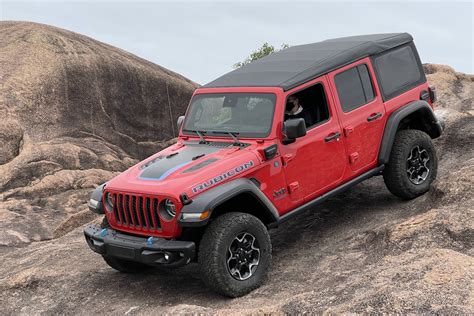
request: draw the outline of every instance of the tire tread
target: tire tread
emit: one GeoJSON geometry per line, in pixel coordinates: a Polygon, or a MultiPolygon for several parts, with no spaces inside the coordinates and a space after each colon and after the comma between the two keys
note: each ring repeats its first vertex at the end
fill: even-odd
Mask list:
{"type": "Polygon", "coordinates": [[[429,186],[436,177],[437,169],[437,162],[436,153],[429,135],[422,131],[418,130],[400,130],[397,133],[392,149],[389,162],[385,168],[383,174],[384,181],[389,191],[393,194],[403,199],[412,199],[424,193],[429,190],[429,186]],[[433,152],[433,166],[430,173],[428,181],[428,185],[417,187],[408,183],[406,179],[406,149],[419,141],[427,143],[429,148],[425,148],[433,152]]]}
{"type": "Polygon", "coordinates": [[[201,270],[201,276],[203,280],[212,290],[229,297],[238,297],[246,294],[260,286],[265,279],[265,275],[249,287],[242,287],[236,286],[227,280],[225,273],[218,273],[223,268],[219,266],[219,250],[222,246],[221,243],[225,240],[226,234],[230,225],[234,225],[246,227],[253,225],[257,225],[260,229],[265,230],[267,241],[269,245],[268,260],[271,261],[271,245],[269,236],[266,228],[262,222],[252,215],[245,213],[231,212],[233,213],[226,213],[216,218],[207,228],[203,236],[198,256],[198,260],[201,270]]]}

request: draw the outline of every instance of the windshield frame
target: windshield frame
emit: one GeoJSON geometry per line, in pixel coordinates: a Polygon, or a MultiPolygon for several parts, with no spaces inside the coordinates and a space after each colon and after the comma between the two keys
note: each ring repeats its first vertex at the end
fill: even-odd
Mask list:
{"type": "Polygon", "coordinates": [[[225,135],[226,132],[232,132],[236,135],[238,139],[257,139],[268,138],[272,134],[274,127],[275,114],[277,110],[279,97],[277,93],[273,91],[264,91],[258,90],[258,91],[251,89],[254,91],[228,91],[230,90],[223,91],[219,88],[218,91],[208,91],[196,93],[192,96],[187,109],[185,117],[180,129],[180,135],[188,137],[189,136],[198,136],[195,132],[188,130],[185,126],[190,114],[193,103],[197,97],[217,95],[232,94],[240,94],[244,95],[248,94],[261,95],[271,95],[274,97],[274,101],[272,110],[271,119],[268,130],[266,134],[252,135],[256,133],[248,132],[241,132],[233,130],[215,130],[216,134],[209,130],[198,129],[202,132],[205,137],[220,138],[231,138],[230,135],[225,135]]]}

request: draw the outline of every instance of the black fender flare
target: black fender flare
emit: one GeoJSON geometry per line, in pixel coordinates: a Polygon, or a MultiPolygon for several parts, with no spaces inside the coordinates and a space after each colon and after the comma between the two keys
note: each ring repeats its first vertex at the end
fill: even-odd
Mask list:
{"type": "Polygon", "coordinates": [[[91,211],[98,214],[104,214],[104,210],[102,204],[102,194],[106,183],[104,183],[95,188],[91,194],[90,198],[88,202],[88,206],[91,211]]]}
{"type": "Polygon", "coordinates": [[[246,178],[240,178],[223,184],[204,192],[195,197],[190,204],[184,205],[180,213],[178,224],[182,227],[193,227],[206,225],[209,220],[210,216],[203,220],[196,218],[183,219],[183,214],[189,214],[191,213],[198,214],[210,209],[211,215],[215,208],[232,198],[244,193],[253,195],[261,204],[265,210],[266,214],[271,220],[271,222],[279,222],[279,214],[276,208],[260,189],[250,180],[246,178]]]}
{"type": "Polygon", "coordinates": [[[421,112],[423,116],[427,121],[430,127],[430,132],[429,134],[431,138],[436,138],[442,135],[444,123],[439,119],[438,119],[430,106],[426,101],[418,100],[410,103],[393,112],[388,119],[385,128],[380,147],[378,159],[379,165],[388,163],[395,138],[400,122],[406,117],[416,112],[421,112]]]}

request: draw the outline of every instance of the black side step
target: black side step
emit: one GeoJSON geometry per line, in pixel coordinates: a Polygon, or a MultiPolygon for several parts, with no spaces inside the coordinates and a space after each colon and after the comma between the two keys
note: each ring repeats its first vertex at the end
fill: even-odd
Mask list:
{"type": "Polygon", "coordinates": [[[381,165],[353,179],[330,191],[302,205],[280,217],[278,221],[274,223],[270,224],[270,227],[275,227],[293,217],[305,211],[310,209],[332,197],[338,194],[343,192],[353,186],[379,173],[384,169],[384,165],[381,165]]]}

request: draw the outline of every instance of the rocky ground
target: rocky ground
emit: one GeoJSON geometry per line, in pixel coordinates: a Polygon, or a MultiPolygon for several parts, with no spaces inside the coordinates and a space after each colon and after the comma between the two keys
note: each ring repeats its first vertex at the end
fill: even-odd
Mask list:
{"type": "MultiPolygon", "coordinates": [[[[0,132],[3,142],[0,166],[0,308],[2,314],[33,313],[62,314],[85,313],[215,313],[219,314],[308,312],[315,313],[368,313],[372,312],[466,314],[474,314],[474,233],[473,188],[474,176],[473,119],[474,77],[456,72],[447,66],[425,65],[429,81],[438,88],[437,114],[446,119],[446,133],[435,142],[439,158],[439,175],[430,193],[411,201],[401,201],[385,190],[382,177],[376,177],[271,231],[274,248],[274,263],[267,281],[261,288],[242,298],[228,299],[210,292],[200,280],[198,267],[194,264],[175,270],[158,270],[148,274],[124,275],[112,270],[86,246],[82,233],[84,223],[100,220],[86,211],[85,202],[91,188],[162,146],[172,137],[171,123],[135,123],[116,117],[120,107],[131,106],[124,103],[114,108],[112,95],[94,100],[106,105],[102,132],[96,130],[78,112],[78,121],[68,125],[59,97],[53,108],[46,101],[28,109],[28,101],[42,96],[41,91],[20,90],[14,69],[5,70],[9,57],[23,70],[27,61],[6,56],[4,51],[13,51],[12,44],[25,48],[30,43],[45,42],[38,33],[50,34],[49,42],[58,43],[54,36],[69,37],[69,41],[84,43],[85,60],[94,65],[97,52],[122,55],[120,62],[111,64],[126,72],[115,84],[135,70],[139,73],[137,83],[148,96],[154,94],[140,83],[143,78],[163,88],[162,81],[174,83],[180,92],[170,95],[177,114],[186,106],[185,100],[196,85],[179,76],[124,52],[73,33],[33,24],[0,23],[0,74],[2,78],[0,112],[6,114],[8,124],[0,132]],[[35,117],[46,112],[49,125],[62,125],[50,129],[34,123],[35,117]],[[160,131],[154,136],[147,130],[164,128],[153,124],[168,124],[168,134],[160,131]],[[17,103],[9,103],[13,93],[17,103]]],[[[130,111],[140,115],[144,98],[130,111]]],[[[167,104],[167,100],[156,100],[157,108],[167,104]]],[[[35,63],[34,55],[25,59],[35,63]]]]}

